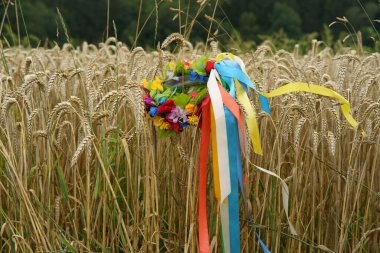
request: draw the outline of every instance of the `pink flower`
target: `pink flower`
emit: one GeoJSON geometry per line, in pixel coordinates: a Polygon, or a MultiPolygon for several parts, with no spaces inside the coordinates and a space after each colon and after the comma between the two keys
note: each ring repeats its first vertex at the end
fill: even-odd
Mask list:
{"type": "Polygon", "coordinates": [[[188,121],[187,120],[186,111],[182,110],[179,106],[176,106],[175,108],[171,110],[171,111],[168,115],[168,120],[169,118],[170,122],[176,123],[180,122],[184,123],[188,121]]]}

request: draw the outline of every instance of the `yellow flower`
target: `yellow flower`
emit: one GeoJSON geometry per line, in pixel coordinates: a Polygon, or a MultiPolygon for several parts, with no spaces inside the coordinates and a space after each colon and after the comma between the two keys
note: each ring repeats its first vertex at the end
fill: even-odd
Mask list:
{"type": "Polygon", "coordinates": [[[163,87],[162,85],[163,81],[160,77],[156,76],[156,77],[152,84],[151,88],[152,90],[156,90],[163,91],[163,87]]]}
{"type": "Polygon", "coordinates": [[[185,110],[189,113],[191,113],[195,111],[196,109],[196,105],[195,105],[191,103],[190,103],[185,106],[185,110]]]}
{"type": "Polygon", "coordinates": [[[169,64],[169,68],[170,70],[174,70],[175,68],[175,63],[174,62],[170,62],[169,64]]]}
{"type": "Polygon", "coordinates": [[[148,81],[145,79],[143,79],[142,82],[145,88],[149,88],[149,84],[150,85],[148,81]]]}
{"type": "Polygon", "coordinates": [[[154,120],[154,125],[157,127],[161,126],[164,122],[164,118],[160,117],[155,117],[154,120]]]}
{"type": "Polygon", "coordinates": [[[191,115],[193,116],[189,116],[188,119],[188,123],[192,125],[194,125],[198,124],[199,120],[199,117],[196,115],[191,115]]]}
{"type": "Polygon", "coordinates": [[[170,124],[168,122],[164,122],[160,125],[160,129],[165,130],[171,129],[170,128],[170,124]]]}

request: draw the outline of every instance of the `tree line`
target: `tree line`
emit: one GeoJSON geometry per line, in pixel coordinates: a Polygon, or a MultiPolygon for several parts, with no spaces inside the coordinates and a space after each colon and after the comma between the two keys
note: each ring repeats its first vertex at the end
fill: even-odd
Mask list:
{"type": "Polygon", "coordinates": [[[280,1],[272,0],[261,1],[245,0],[206,0],[204,4],[196,0],[43,0],[2,0],[1,11],[3,19],[1,39],[12,46],[19,44],[43,45],[48,46],[56,43],[61,44],[67,41],[66,32],[71,43],[77,44],[83,41],[94,43],[102,42],[108,36],[113,36],[117,35],[118,39],[131,46],[143,46],[147,48],[153,48],[173,32],[187,33],[190,41],[205,41],[209,38],[220,41],[220,44],[232,47],[253,47],[267,39],[271,39],[275,43],[291,44],[312,38],[319,39],[332,43],[336,40],[345,38],[346,45],[355,44],[356,32],[361,31],[364,45],[372,46],[380,39],[378,31],[380,27],[380,3],[376,0],[284,0],[280,1]],[[346,17],[349,22],[335,19],[346,17]]]}

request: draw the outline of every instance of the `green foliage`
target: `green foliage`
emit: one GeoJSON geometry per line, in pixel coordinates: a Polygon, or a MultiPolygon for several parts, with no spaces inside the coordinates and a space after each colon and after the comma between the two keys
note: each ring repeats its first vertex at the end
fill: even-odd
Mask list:
{"type": "MultiPolygon", "coordinates": [[[[355,36],[355,31],[362,31],[364,45],[375,49],[377,45],[371,37],[379,41],[378,31],[380,24],[375,21],[372,27],[371,20],[380,19],[380,5],[374,0],[361,0],[363,7],[357,1],[349,0],[332,1],[320,0],[305,0],[301,1],[291,0],[276,1],[272,0],[261,1],[243,0],[238,1],[230,0],[220,0],[216,9],[211,34],[207,33],[211,22],[204,15],[212,16],[216,1],[212,0],[202,7],[193,0],[158,1],[157,21],[155,15],[155,0],[142,0],[142,7],[140,12],[140,0],[110,0],[110,18],[107,22],[107,0],[12,0],[18,4],[9,5],[2,33],[11,46],[19,44],[28,45],[26,30],[28,31],[32,46],[52,46],[56,43],[61,44],[66,42],[65,33],[57,13],[57,7],[62,14],[70,35],[70,41],[77,44],[85,40],[91,43],[96,43],[106,40],[107,23],[110,37],[114,35],[112,23],[115,22],[118,32],[118,39],[130,46],[143,46],[147,48],[156,48],[154,41],[163,41],[170,33],[179,32],[183,34],[185,30],[191,30],[190,38],[191,42],[200,41],[205,41],[208,35],[219,41],[223,50],[233,51],[234,48],[242,51],[251,50],[268,38],[281,39],[275,44],[289,48],[307,36],[319,39],[326,39],[326,44],[331,45],[336,39],[344,37],[351,33],[355,36]],[[338,24],[331,27],[326,26],[339,17],[347,16],[353,26],[338,24]],[[26,31],[21,16],[21,9],[25,20],[26,31]],[[16,20],[16,8],[18,9],[18,28],[16,20]],[[19,29],[21,42],[18,41],[18,33],[19,29]],[[181,12],[176,11],[180,6],[181,12]],[[193,26],[191,24],[196,16],[193,26]]],[[[355,45],[350,38],[344,42],[345,46],[355,45]]],[[[0,11],[4,14],[6,4],[2,4],[0,11]]]]}
{"type": "Polygon", "coordinates": [[[302,21],[301,18],[297,12],[291,7],[287,4],[283,2],[276,2],[274,5],[273,12],[271,16],[272,24],[272,30],[275,31],[282,30],[293,37],[298,35],[301,34],[301,25],[302,21]]]}
{"type": "Polygon", "coordinates": [[[176,105],[177,105],[183,109],[185,108],[185,107],[189,102],[191,98],[188,94],[182,93],[180,93],[176,95],[173,97],[173,101],[174,100],[176,105]]]}

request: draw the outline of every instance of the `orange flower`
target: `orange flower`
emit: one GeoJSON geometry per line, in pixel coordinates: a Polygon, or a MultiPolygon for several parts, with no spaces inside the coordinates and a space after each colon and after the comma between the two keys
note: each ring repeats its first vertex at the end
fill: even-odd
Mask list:
{"type": "Polygon", "coordinates": [[[191,113],[195,111],[196,109],[196,105],[195,105],[191,103],[190,103],[185,106],[185,110],[189,113],[191,113]]]}

